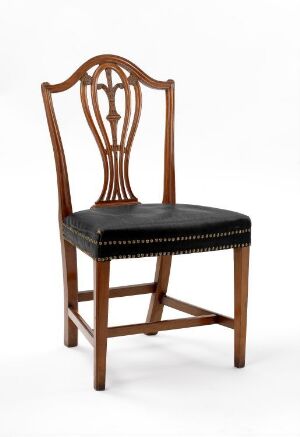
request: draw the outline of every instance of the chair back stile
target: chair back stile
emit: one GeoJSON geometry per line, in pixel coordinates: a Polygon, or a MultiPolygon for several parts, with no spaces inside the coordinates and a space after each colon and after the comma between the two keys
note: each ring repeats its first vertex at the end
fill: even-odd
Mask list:
{"type": "Polygon", "coordinates": [[[141,84],[154,89],[165,91],[166,101],[165,135],[164,156],[164,182],[162,203],[175,204],[174,134],[174,80],[160,81],[156,80],[147,75],[133,63],[121,57],[112,55],[99,55],[86,62],[80,67],[66,81],[52,85],[46,82],[42,84],[42,91],[49,129],[54,152],[56,166],[59,201],[59,216],[60,222],[67,216],[72,213],[72,206],[66,161],[62,142],[52,100],[52,93],[59,93],[67,90],[80,81],[80,96],[84,114],[99,149],[102,158],[104,177],[102,191],[94,206],[98,207],[102,206],[132,204],[138,203],[138,199],[131,188],[129,176],[129,165],[130,153],[139,122],[142,106],[142,97],[141,84]],[[116,93],[124,91],[125,107],[123,120],[116,109],[116,93]],[[102,114],[100,92],[102,91],[102,99],[105,94],[108,101],[108,113],[106,117],[109,124],[109,130],[105,125],[102,114]],[[101,73],[105,73],[106,83],[100,81],[101,73]],[[122,128],[117,129],[120,123],[122,128]],[[116,76],[118,80],[114,83],[116,76]]]}

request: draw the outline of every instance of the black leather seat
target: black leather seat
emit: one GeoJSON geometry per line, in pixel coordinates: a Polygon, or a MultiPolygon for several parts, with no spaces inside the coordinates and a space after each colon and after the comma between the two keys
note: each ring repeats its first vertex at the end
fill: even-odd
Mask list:
{"type": "Polygon", "coordinates": [[[113,207],[94,207],[88,210],[73,213],[64,219],[63,228],[64,238],[93,258],[102,261],[121,258],[131,258],[175,254],[181,254],[225,249],[248,246],[251,241],[251,222],[249,217],[239,213],[226,210],[194,205],[180,204],[173,205],[167,204],[138,204],[113,207]]]}

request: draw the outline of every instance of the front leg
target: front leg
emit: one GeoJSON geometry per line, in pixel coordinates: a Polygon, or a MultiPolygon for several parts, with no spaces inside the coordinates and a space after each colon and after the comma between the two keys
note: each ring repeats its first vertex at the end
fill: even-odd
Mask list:
{"type": "Polygon", "coordinates": [[[243,248],[235,248],[234,251],[234,363],[235,367],[240,368],[245,367],[246,334],[247,320],[248,281],[249,263],[249,257],[250,247],[245,247],[243,248]]]}
{"type": "Polygon", "coordinates": [[[109,291],[110,261],[100,262],[95,260],[94,263],[94,386],[95,390],[105,390],[106,368],[107,338],[109,291]]]}
{"type": "Polygon", "coordinates": [[[77,265],[77,261],[76,248],[68,242],[61,237],[61,245],[63,266],[64,288],[64,344],[68,347],[72,347],[77,346],[78,342],[78,329],[71,320],[68,315],[68,308],[77,311],[78,309],[78,284],[77,265]]]}

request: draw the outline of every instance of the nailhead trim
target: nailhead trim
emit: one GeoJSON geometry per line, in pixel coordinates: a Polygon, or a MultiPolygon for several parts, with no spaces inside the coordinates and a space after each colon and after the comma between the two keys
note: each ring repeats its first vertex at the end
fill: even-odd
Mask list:
{"type": "Polygon", "coordinates": [[[63,223],[63,226],[69,230],[77,235],[93,244],[102,246],[103,245],[112,245],[143,244],[180,241],[195,240],[224,237],[232,235],[242,234],[251,232],[251,229],[242,229],[226,232],[215,233],[185,236],[170,237],[160,238],[153,238],[138,240],[140,239],[132,240],[124,240],[102,241],[98,242],[95,240],[81,233],[72,227],[63,223]]]}
{"type": "Polygon", "coordinates": [[[122,259],[137,258],[148,257],[159,256],[172,255],[187,254],[205,252],[221,250],[226,249],[246,247],[251,246],[247,242],[242,244],[236,244],[211,247],[196,249],[191,249],[179,251],[158,252],[144,253],[132,254],[115,256],[100,258],[96,260],[102,262],[106,261],[110,261],[114,259],[122,259]]]}
{"type": "Polygon", "coordinates": [[[89,237],[84,234],[81,233],[72,227],[63,223],[63,225],[64,227],[72,232],[77,235],[93,244],[98,245],[98,242],[95,240],[89,237]]]}
{"type": "MultiPolygon", "coordinates": [[[[187,254],[214,251],[228,249],[244,247],[250,246],[250,243],[244,243],[240,244],[226,245],[221,246],[211,247],[196,249],[191,249],[179,251],[157,252],[152,252],[144,254],[142,253],[136,254],[132,254],[115,256],[99,258],[96,260],[102,262],[106,261],[110,261],[114,259],[129,259],[147,257],[173,255],[187,254]]],[[[78,249],[85,253],[85,254],[91,257],[93,256],[83,249],[78,247],[78,249]]],[[[63,238],[72,245],[75,245],[65,237],[63,238]]]]}
{"type": "Polygon", "coordinates": [[[71,241],[64,236],[63,235],[64,240],[70,243],[70,244],[78,249],[90,257],[93,257],[91,258],[95,259],[92,255],[83,249],[77,246],[74,246],[74,242],[71,241]]]}

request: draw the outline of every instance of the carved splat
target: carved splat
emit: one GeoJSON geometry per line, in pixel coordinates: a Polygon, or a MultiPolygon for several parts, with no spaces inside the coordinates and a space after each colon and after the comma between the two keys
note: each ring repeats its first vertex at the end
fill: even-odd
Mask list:
{"type": "Polygon", "coordinates": [[[97,143],[102,157],[104,173],[104,179],[103,188],[100,196],[94,205],[99,206],[109,203],[136,203],[137,199],[132,191],[129,180],[129,160],[131,148],[138,124],[141,110],[141,91],[139,82],[136,76],[131,73],[128,78],[123,70],[115,64],[107,63],[97,67],[92,76],[85,73],[81,79],[81,99],[84,112],[88,123],[97,143]],[[116,92],[124,92],[125,100],[125,106],[124,119],[118,112],[116,106],[116,92]],[[104,123],[101,111],[101,99],[105,95],[108,100],[108,112],[106,118],[110,126],[110,134],[108,133],[104,123]],[[131,86],[134,91],[134,104],[135,108],[133,118],[130,124],[131,107],[132,103],[131,86]],[[98,82],[102,72],[105,72],[106,79],[106,83],[98,82]],[[120,80],[114,84],[112,74],[113,70],[120,80]],[[90,91],[90,99],[87,96],[90,91]],[[89,99],[93,104],[89,105],[89,99]],[[119,124],[121,128],[119,133],[119,124]]]}
{"type": "Polygon", "coordinates": [[[174,139],[174,80],[161,81],[152,78],[127,59],[113,55],[100,55],[90,59],[83,64],[65,81],[56,84],[42,83],[42,90],[45,107],[54,153],[58,178],[59,210],[61,221],[73,211],[66,160],[62,141],[52,98],[52,94],[63,92],[70,89],[79,81],[81,82],[81,99],[85,117],[97,143],[102,158],[104,173],[103,188],[95,206],[114,204],[136,203],[137,199],[132,191],[129,180],[129,166],[130,152],[137,128],[141,111],[142,99],[140,85],[165,92],[166,104],[164,158],[163,203],[175,203],[174,139]],[[104,124],[100,108],[104,99],[108,99],[108,112],[105,116],[108,123],[107,130],[104,124]],[[125,99],[125,110],[124,115],[116,103],[115,97],[120,93],[124,93],[125,99]],[[99,79],[101,71],[105,77],[103,81],[99,79]],[[131,106],[133,108],[131,117],[131,106]]]}

